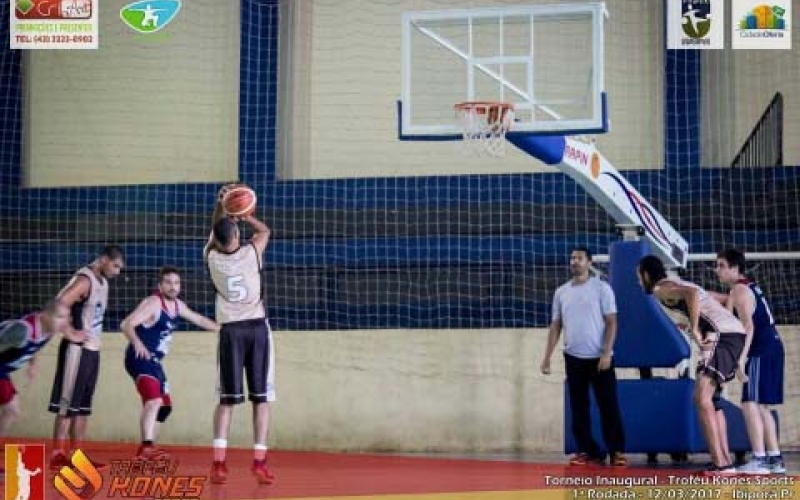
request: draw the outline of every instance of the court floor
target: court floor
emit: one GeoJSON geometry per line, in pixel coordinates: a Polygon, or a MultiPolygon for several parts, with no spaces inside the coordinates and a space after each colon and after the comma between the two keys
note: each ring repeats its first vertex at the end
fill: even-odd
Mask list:
{"type": "MultiPolygon", "coordinates": [[[[230,450],[228,460],[230,475],[228,485],[212,485],[205,479],[199,499],[242,500],[293,498],[358,498],[362,500],[470,500],[474,499],[507,500],[529,499],[587,500],[593,498],[639,498],[643,500],[706,498],[752,500],[771,496],[738,495],[728,490],[717,495],[712,485],[702,485],[709,491],[676,493],[665,490],[657,492],[647,485],[625,489],[619,481],[628,481],[634,485],[654,481],[661,486],[669,484],[669,476],[692,479],[707,460],[707,456],[695,456],[690,467],[670,468],[667,456],[661,456],[663,466],[656,468],[645,467],[645,456],[630,455],[631,466],[625,469],[605,467],[578,468],[565,466],[561,455],[509,454],[490,454],[479,456],[392,455],[270,451],[270,468],[277,476],[276,484],[269,486],[258,486],[249,471],[251,450],[230,450]],[[574,478],[589,478],[590,486],[573,487],[574,478]],[[600,487],[614,483],[617,487],[600,487]]],[[[173,458],[173,477],[205,477],[209,470],[211,450],[203,447],[167,447],[173,458]]],[[[150,495],[141,480],[136,494],[124,488],[111,492],[112,484],[122,485],[119,473],[111,467],[103,471],[103,487],[93,495],[93,499],[129,497],[163,499],[164,495],[150,495]]],[[[135,449],[134,445],[92,444],[86,452],[94,460],[113,464],[131,457],[135,449]]],[[[782,485],[753,488],[745,491],[760,492],[776,490],[775,498],[800,500],[800,478],[786,476],[782,485]]],[[[789,472],[800,471],[800,455],[787,453],[789,472]]],[[[48,479],[48,500],[61,498],[52,488],[52,474],[48,479]]],[[[127,476],[140,477],[150,474],[138,472],[127,476]]]]}

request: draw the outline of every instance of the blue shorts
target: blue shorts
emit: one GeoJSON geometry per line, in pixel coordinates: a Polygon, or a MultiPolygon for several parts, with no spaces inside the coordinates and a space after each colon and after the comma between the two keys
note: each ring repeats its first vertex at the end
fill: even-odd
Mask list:
{"type": "Polygon", "coordinates": [[[160,361],[154,358],[150,359],[136,358],[133,354],[125,356],[125,368],[127,372],[133,380],[143,400],[147,400],[167,395],[169,392],[166,376],[160,361]]]}
{"type": "Polygon", "coordinates": [[[745,372],[749,380],[743,385],[742,394],[742,402],[753,402],[764,405],[779,405],[783,403],[784,368],[784,350],[782,345],[768,353],[748,358],[746,363],[745,372]]]}

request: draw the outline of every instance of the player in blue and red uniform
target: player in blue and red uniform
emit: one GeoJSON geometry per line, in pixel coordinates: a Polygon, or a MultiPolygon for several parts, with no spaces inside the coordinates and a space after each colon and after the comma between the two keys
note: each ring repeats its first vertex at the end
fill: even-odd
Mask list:
{"type": "Polygon", "coordinates": [[[155,459],[165,457],[166,453],[154,446],[159,424],[165,421],[171,412],[172,404],[165,373],[162,364],[164,358],[168,352],[178,319],[182,318],[206,330],[219,331],[219,324],[193,311],[178,298],[181,288],[179,271],[172,267],[165,267],[160,270],[158,292],[145,299],[121,324],[121,329],[130,342],[125,353],[125,368],[134,381],[143,402],[143,409],[140,421],[142,440],[137,456],[144,459],[155,459]]]}
{"type": "Polygon", "coordinates": [[[763,293],[758,285],[744,276],[745,256],[741,251],[730,249],[718,253],[715,270],[721,282],[731,287],[730,294],[717,297],[740,318],[748,333],[752,332],[749,350],[745,351],[747,361],[743,363],[746,380],[742,394],[742,407],[746,422],[753,452],[753,458],[737,471],[752,474],[785,473],[786,469],[781,455],[776,425],[770,406],[783,404],[784,347],[773,317],[763,293]]]}
{"type": "MultiPolygon", "coordinates": [[[[53,300],[45,306],[43,311],[26,315],[16,320],[10,320],[0,323],[0,437],[6,436],[11,425],[20,415],[19,400],[16,389],[11,379],[10,374],[28,364],[27,376],[31,379],[35,378],[37,372],[36,355],[49,341],[55,334],[67,331],[70,318],[70,310],[65,304],[53,300]]],[[[81,342],[85,336],[84,332],[70,332],[70,341],[81,342]]]]}

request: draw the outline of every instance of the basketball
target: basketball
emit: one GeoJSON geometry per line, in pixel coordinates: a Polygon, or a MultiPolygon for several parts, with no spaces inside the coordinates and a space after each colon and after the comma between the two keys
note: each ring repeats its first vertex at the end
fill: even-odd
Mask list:
{"type": "Polygon", "coordinates": [[[226,214],[233,217],[245,217],[253,214],[255,210],[257,201],[257,197],[254,191],[246,186],[242,185],[231,188],[224,196],[222,200],[222,204],[226,214]]]}

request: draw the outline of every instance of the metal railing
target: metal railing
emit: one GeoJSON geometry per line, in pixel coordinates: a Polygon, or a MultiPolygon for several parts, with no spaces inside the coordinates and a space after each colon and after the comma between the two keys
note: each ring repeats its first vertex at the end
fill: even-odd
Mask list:
{"type": "Polygon", "coordinates": [[[783,95],[778,91],[772,99],[753,129],[736,155],[731,165],[733,168],[740,167],[744,168],[755,167],[770,167],[783,166],[783,95]]]}

